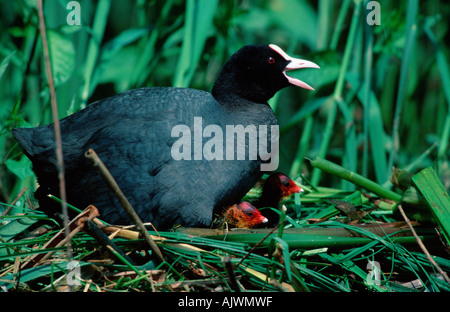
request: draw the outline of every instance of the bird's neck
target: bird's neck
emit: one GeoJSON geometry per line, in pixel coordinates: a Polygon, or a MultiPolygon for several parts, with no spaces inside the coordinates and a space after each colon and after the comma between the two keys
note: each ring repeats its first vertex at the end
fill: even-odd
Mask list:
{"type": "Polygon", "coordinates": [[[253,204],[254,206],[259,207],[269,207],[278,208],[279,203],[282,198],[281,194],[277,194],[274,192],[263,190],[262,194],[261,195],[253,204]]]}
{"type": "Polygon", "coordinates": [[[226,105],[233,105],[247,101],[254,103],[261,104],[267,104],[268,100],[275,94],[269,94],[267,90],[262,89],[252,85],[247,82],[243,82],[231,72],[222,71],[219,75],[213,87],[211,92],[217,101],[226,105]]]}

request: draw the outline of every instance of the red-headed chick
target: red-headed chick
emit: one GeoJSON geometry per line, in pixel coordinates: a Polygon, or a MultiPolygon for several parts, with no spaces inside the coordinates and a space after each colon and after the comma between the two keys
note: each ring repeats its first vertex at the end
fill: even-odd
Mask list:
{"type": "MultiPolygon", "coordinates": [[[[270,207],[275,208],[279,208],[280,202],[295,193],[299,193],[303,192],[303,189],[297,185],[293,180],[286,175],[282,173],[274,173],[267,178],[264,183],[262,193],[260,197],[252,203],[256,208],[270,207]]],[[[268,209],[264,210],[264,214],[268,219],[267,226],[272,227],[277,224],[279,219],[279,215],[275,212],[268,209]]]]}
{"type": "Polygon", "coordinates": [[[240,228],[252,228],[262,224],[267,223],[268,219],[262,215],[260,211],[248,202],[243,201],[238,204],[233,205],[225,211],[224,216],[225,222],[229,225],[240,228]]]}

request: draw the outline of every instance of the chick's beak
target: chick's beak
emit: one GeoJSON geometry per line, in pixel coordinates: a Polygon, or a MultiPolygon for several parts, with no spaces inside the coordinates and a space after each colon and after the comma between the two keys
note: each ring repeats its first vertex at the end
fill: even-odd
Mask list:
{"type": "Polygon", "coordinates": [[[302,188],[296,185],[295,185],[293,189],[293,193],[303,193],[304,191],[302,188]]]}
{"type": "Polygon", "coordinates": [[[290,84],[297,86],[310,90],[315,90],[311,86],[304,82],[298,79],[289,76],[285,73],[288,71],[305,68],[320,68],[318,65],[312,62],[305,60],[291,57],[284,52],[281,48],[273,44],[270,44],[269,47],[279,54],[285,59],[289,62],[285,68],[283,73],[288,80],[290,84]]]}

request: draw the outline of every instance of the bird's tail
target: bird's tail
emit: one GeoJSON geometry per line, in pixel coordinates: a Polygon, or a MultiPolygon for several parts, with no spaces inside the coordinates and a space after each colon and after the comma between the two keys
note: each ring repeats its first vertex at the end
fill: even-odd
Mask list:
{"type": "Polygon", "coordinates": [[[12,130],[12,134],[22,148],[25,154],[30,158],[32,158],[35,153],[34,154],[33,141],[33,129],[31,128],[13,128],[12,130]]]}

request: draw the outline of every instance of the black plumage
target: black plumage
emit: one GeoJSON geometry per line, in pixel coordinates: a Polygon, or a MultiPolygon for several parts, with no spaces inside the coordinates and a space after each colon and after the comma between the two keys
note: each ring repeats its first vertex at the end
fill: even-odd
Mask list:
{"type": "MultiPolygon", "coordinates": [[[[213,217],[213,211],[222,209],[238,202],[263,174],[260,169],[261,159],[229,160],[175,160],[170,152],[178,137],[171,136],[175,125],[186,125],[193,131],[194,117],[201,117],[203,128],[209,125],[217,125],[225,131],[227,125],[265,125],[269,126],[278,125],[275,116],[267,102],[278,90],[293,84],[285,73],[287,66],[297,59],[288,59],[270,46],[257,45],[244,47],[234,54],[224,66],[212,90],[212,94],[199,90],[183,88],[145,88],[130,90],[109,98],[103,99],[89,105],[84,109],[60,120],[65,170],[67,199],[69,203],[82,209],[91,203],[98,208],[102,219],[111,223],[129,223],[129,219],[117,200],[84,156],[86,150],[93,148],[110,171],[132,206],[144,222],[152,222],[157,229],[167,229],[176,224],[187,226],[209,226],[213,217]]],[[[35,194],[42,209],[57,212],[60,206],[48,198],[47,194],[59,195],[53,128],[53,124],[39,127],[13,129],[13,134],[32,163],[40,185],[35,194]]],[[[209,141],[207,136],[202,143],[209,141]]]]}

